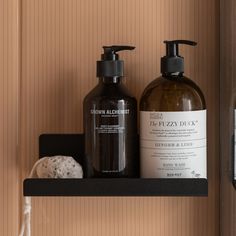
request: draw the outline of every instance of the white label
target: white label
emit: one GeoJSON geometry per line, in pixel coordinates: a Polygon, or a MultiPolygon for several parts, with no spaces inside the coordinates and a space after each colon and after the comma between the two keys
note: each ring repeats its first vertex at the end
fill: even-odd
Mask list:
{"type": "Polygon", "coordinates": [[[236,108],[234,111],[234,180],[236,180],[236,108]]]}
{"type": "Polygon", "coordinates": [[[199,111],[177,112],[150,112],[140,111],[140,145],[141,167],[141,177],[148,178],[207,178],[206,142],[206,110],[199,111]]]}

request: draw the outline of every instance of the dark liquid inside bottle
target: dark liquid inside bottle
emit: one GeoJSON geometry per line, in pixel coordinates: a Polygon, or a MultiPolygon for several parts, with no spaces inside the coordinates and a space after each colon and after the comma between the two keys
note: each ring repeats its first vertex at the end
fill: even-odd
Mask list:
{"type": "Polygon", "coordinates": [[[109,77],[105,78],[99,78],[99,84],[84,98],[84,122],[85,144],[85,173],[87,177],[138,177],[138,166],[139,161],[138,158],[137,133],[137,103],[135,98],[131,96],[125,87],[121,82],[121,77],[109,77]]]}
{"type": "Polygon", "coordinates": [[[140,149],[141,171],[141,176],[145,178],[199,178],[200,175],[203,178],[207,178],[206,162],[206,104],[202,93],[198,86],[192,81],[182,75],[182,73],[175,74],[163,75],[149,84],[142,95],[140,103],[140,149]]]}
{"type": "Polygon", "coordinates": [[[140,103],[140,110],[143,111],[188,111],[201,110],[206,109],[205,99],[201,91],[197,85],[192,81],[180,73],[175,76],[171,75],[167,75],[159,78],[150,83],[143,93],[140,103]]]}

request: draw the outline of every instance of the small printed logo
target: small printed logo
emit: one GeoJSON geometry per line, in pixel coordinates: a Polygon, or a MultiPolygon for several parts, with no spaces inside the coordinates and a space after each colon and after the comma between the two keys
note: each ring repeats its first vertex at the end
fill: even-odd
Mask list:
{"type": "Polygon", "coordinates": [[[163,118],[163,114],[162,113],[158,113],[154,112],[155,113],[150,113],[150,119],[157,119],[162,120],[163,118]]]}
{"type": "Polygon", "coordinates": [[[197,173],[193,170],[191,173],[192,174],[192,178],[200,178],[201,176],[201,174],[197,173]]]}

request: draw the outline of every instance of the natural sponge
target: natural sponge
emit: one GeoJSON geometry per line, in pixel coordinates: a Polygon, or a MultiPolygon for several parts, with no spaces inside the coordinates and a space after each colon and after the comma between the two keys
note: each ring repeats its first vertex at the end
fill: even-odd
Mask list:
{"type": "Polygon", "coordinates": [[[83,171],[81,165],[72,158],[73,157],[67,156],[63,156],[59,155],[59,156],[44,157],[36,167],[35,172],[38,178],[83,178],[83,171]]]}

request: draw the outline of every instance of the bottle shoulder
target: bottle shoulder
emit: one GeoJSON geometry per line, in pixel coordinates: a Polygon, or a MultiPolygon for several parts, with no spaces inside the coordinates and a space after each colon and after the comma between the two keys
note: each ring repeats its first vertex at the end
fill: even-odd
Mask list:
{"type": "Polygon", "coordinates": [[[204,96],[200,88],[191,80],[185,76],[179,77],[160,77],[152,81],[145,89],[141,97],[140,106],[140,110],[176,111],[182,111],[201,110],[206,108],[204,96]]]}
{"type": "Polygon", "coordinates": [[[173,78],[163,77],[162,76],[157,78],[148,84],[144,91],[144,93],[154,90],[155,91],[161,90],[164,92],[180,90],[190,91],[192,92],[196,91],[197,92],[202,93],[200,88],[199,88],[197,84],[190,79],[184,76],[177,78],[179,77],[171,77],[173,78]]]}
{"type": "Polygon", "coordinates": [[[108,100],[125,100],[136,101],[136,99],[122,83],[118,83],[120,84],[99,84],[94,88],[85,96],[84,101],[85,102],[91,101],[108,100]]]}

